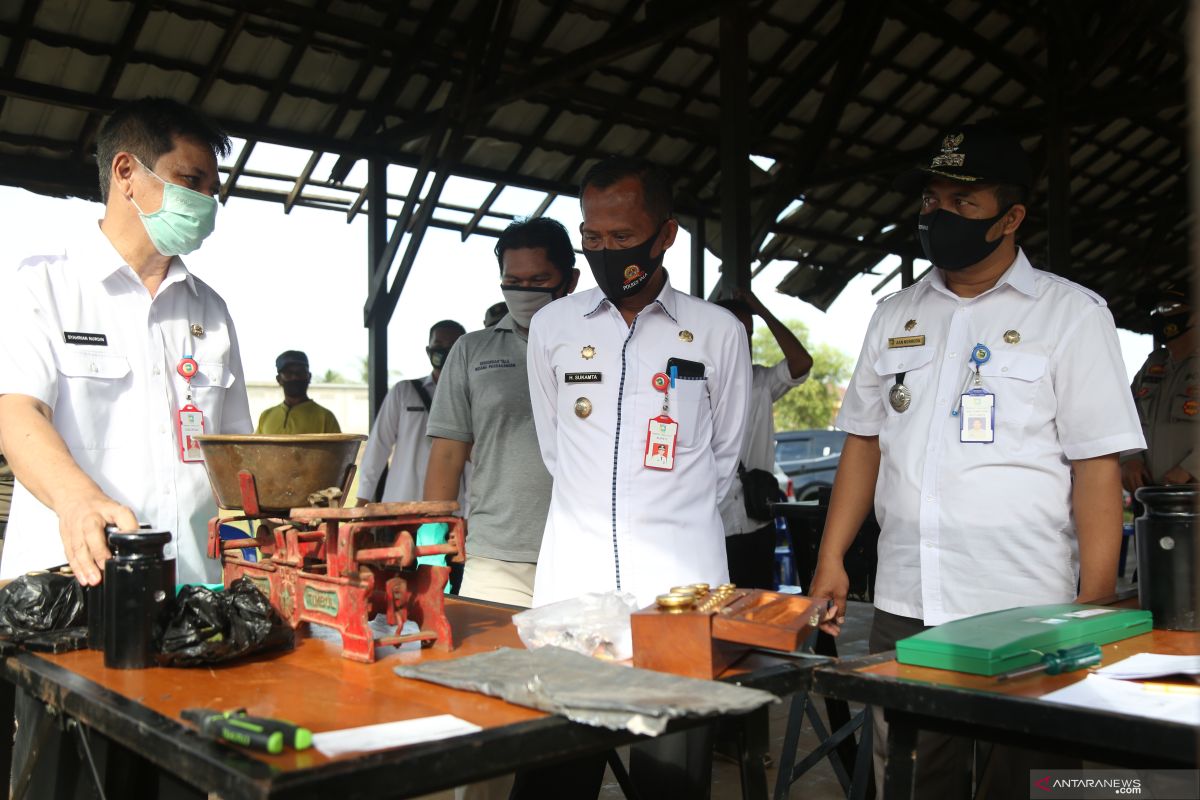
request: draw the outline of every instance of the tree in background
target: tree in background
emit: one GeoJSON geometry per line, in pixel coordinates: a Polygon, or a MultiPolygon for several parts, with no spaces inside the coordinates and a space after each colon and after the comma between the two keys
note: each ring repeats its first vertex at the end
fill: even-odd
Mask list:
{"type": "MultiPolygon", "coordinates": [[[[848,381],[852,371],[852,358],[829,344],[811,344],[807,327],[801,321],[789,320],[785,323],[800,339],[813,357],[814,365],[807,381],[785,395],[772,406],[776,431],[784,431],[813,428],[828,428],[832,426],[840,400],[841,387],[848,381]]],[[[771,366],[782,360],[783,355],[770,331],[764,326],[756,328],[752,341],[752,363],[771,366]]]]}
{"type": "Polygon", "coordinates": [[[332,369],[328,369],[324,374],[317,382],[323,384],[343,384],[349,382],[342,374],[332,369]]]}

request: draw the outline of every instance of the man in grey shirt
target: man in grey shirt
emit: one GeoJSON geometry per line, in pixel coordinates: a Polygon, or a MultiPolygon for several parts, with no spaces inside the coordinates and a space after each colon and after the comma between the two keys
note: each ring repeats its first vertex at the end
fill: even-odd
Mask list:
{"type": "Polygon", "coordinates": [[[552,480],[542,461],[532,415],[526,368],[527,335],[531,318],[540,308],[574,290],[580,272],[574,268],[575,253],[565,228],[553,219],[541,218],[512,223],[501,235],[495,249],[502,277],[501,289],[509,312],[493,327],[464,335],[454,346],[442,371],[426,431],[432,442],[424,491],[424,500],[456,500],[460,477],[468,460],[473,468],[469,494],[470,513],[467,542],[467,558],[460,595],[530,608],[536,565],[550,499],[552,480]]]}

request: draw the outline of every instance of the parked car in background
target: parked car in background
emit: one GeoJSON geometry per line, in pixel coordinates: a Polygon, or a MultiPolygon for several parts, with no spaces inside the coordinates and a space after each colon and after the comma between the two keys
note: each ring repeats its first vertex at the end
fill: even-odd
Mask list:
{"type": "Polygon", "coordinates": [[[793,482],[789,476],[784,472],[777,461],[774,466],[773,473],[779,485],[780,493],[785,496],[785,501],[790,501],[794,499],[794,487],[793,482]]]}
{"type": "Polygon", "coordinates": [[[798,501],[814,500],[821,488],[832,486],[846,436],[845,431],[835,430],[812,429],[808,430],[777,432],[775,436],[775,455],[777,463],[792,481],[794,498],[798,501]]]}

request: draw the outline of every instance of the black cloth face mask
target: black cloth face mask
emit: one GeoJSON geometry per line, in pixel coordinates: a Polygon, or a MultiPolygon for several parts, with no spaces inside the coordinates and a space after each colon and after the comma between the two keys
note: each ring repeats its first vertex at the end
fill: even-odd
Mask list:
{"type": "Polygon", "coordinates": [[[281,385],[284,391],[285,396],[290,397],[302,397],[306,395],[306,391],[310,384],[310,380],[300,379],[284,380],[281,385]]]}
{"type": "Polygon", "coordinates": [[[964,269],[980,262],[992,254],[1003,242],[1003,235],[990,243],[986,238],[987,232],[1010,210],[1011,206],[992,218],[986,219],[969,219],[943,209],[920,215],[918,222],[918,232],[922,248],[927,258],[937,267],[946,271],[956,271],[964,269]]]}
{"type": "Polygon", "coordinates": [[[644,242],[626,249],[583,250],[597,284],[607,298],[614,304],[637,293],[652,277],[661,265],[665,250],[656,257],[651,258],[651,252],[663,226],[644,242]]]}
{"type": "Polygon", "coordinates": [[[1192,328],[1187,324],[1189,312],[1185,312],[1166,316],[1153,315],[1151,320],[1155,337],[1164,343],[1179,337],[1192,328]]]}
{"type": "Polygon", "coordinates": [[[440,369],[444,364],[450,350],[450,348],[439,348],[427,347],[426,349],[431,365],[435,369],[440,369]]]}

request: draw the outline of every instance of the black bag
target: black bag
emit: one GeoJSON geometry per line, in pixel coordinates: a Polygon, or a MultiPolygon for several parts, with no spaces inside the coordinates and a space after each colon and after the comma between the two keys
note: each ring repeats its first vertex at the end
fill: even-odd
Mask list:
{"type": "Polygon", "coordinates": [[[780,491],[777,479],[771,472],[760,469],[746,470],[739,461],[738,476],[743,488],[745,510],[750,518],[766,522],[774,519],[773,503],[785,500],[784,494],[780,491]]]}
{"type": "Polygon", "coordinates": [[[294,646],[294,633],[272,608],[267,598],[247,577],[236,579],[224,592],[217,593],[201,585],[187,585],[180,591],[158,636],[159,651],[157,660],[160,666],[181,667],[220,663],[263,650],[294,646]]]}

